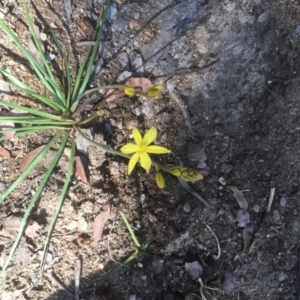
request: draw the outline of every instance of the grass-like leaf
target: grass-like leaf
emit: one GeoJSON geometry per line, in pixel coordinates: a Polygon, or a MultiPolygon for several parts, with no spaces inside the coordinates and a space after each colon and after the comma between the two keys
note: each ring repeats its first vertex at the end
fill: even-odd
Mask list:
{"type": "Polygon", "coordinates": [[[50,119],[57,120],[61,120],[61,116],[54,115],[49,113],[44,113],[46,112],[36,110],[20,105],[6,101],[2,100],[0,100],[0,104],[1,104],[8,107],[20,109],[18,110],[23,111],[29,113],[33,115],[39,116],[50,119]]]}
{"type": "Polygon", "coordinates": [[[137,250],[124,261],[116,267],[114,268],[104,276],[100,279],[96,281],[96,286],[100,286],[102,284],[112,276],[122,269],[123,267],[128,265],[131,261],[137,258],[138,256],[143,255],[147,247],[147,245],[146,244],[143,248],[141,246],[135,235],[133,230],[128,220],[125,215],[121,212],[121,215],[124,222],[137,248],[137,250]]]}
{"type": "Polygon", "coordinates": [[[12,184],[0,197],[0,205],[8,195],[22,182],[36,165],[41,161],[44,156],[50,149],[57,140],[61,137],[62,133],[62,131],[59,131],[41,151],[33,160],[23,172],[12,184]]]}
{"type": "Polygon", "coordinates": [[[62,92],[58,86],[56,82],[56,80],[52,71],[48,63],[47,59],[43,50],[39,39],[37,36],[33,26],[33,23],[29,15],[29,12],[27,4],[25,0],[23,0],[23,4],[25,9],[26,16],[30,31],[34,40],[39,53],[45,67],[49,76],[51,85],[52,85],[58,97],[64,105],[66,107],[66,103],[65,98],[62,92]]]}
{"type": "Polygon", "coordinates": [[[71,177],[73,173],[73,168],[75,153],[75,142],[73,141],[72,145],[70,158],[69,161],[68,169],[64,185],[61,193],[57,203],[56,209],[51,221],[47,235],[44,248],[43,251],[41,261],[41,272],[43,272],[43,266],[45,257],[48,247],[53,230],[64,201],[64,200],[66,196],[67,190],[71,181],[71,177]]]}
{"type": "MultiPolygon", "coordinates": [[[[0,274],[1,278],[4,274],[12,258],[19,243],[21,239],[27,223],[28,217],[29,217],[31,212],[40,196],[48,180],[60,158],[64,148],[68,139],[68,135],[65,135],[57,152],[53,160],[45,174],[32,199],[29,204],[22,219],[18,234],[12,247],[10,253],[0,274]]],[[[43,150],[47,147],[47,151],[48,151],[53,143],[53,138],[43,150]]],[[[56,137],[59,138],[60,134],[57,134],[56,137]]],[[[26,172],[24,171],[23,175],[26,172]]]]}
{"type": "Polygon", "coordinates": [[[24,83],[15,77],[11,74],[0,68],[0,72],[12,81],[13,82],[8,82],[0,79],[0,83],[2,83],[10,86],[11,87],[24,92],[42,101],[43,103],[57,111],[64,111],[65,108],[58,103],[37,93],[24,83]]]}
{"type": "Polygon", "coordinates": [[[89,47],[86,54],[84,59],[77,74],[73,91],[72,96],[72,104],[76,103],[77,104],[73,105],[71,111],[74,112],[78,103],[77,98],[77,96],[84,92],[89,79],[91,74],[92,68],[97,51],[99,47],[100,41],[102,34],[108,9],[109,9],[110,4],[111,0],[107,0],[106,6],[105,10],[102,15],[98,17],[95,33],[93,35],[93,41],[97,37],[95,45],[93,47],[89,47]],[[83,82],[82,80],[84,71],[86,71],[84,77],[83,82]],[[90,58],[89,64],[87,64],[89,59],[90,58]],[[92,51],[92,55],[91,54],[92,51]]]}
{"type": "Polygon", "coordinates": [[[128,220],[125,215],[121,212],[121,216],[128,230],[129,231],[132,238],[137,248],[140,248],[141,246],[135,235],[135,234],[128,220]]]}

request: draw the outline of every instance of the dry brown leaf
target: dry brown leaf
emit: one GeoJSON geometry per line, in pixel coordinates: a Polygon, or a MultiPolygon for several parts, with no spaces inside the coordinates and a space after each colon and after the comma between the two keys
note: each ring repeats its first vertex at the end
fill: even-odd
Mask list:
{"type": "Polygon", "coordinates": [[[147,78],[143,77],[131,77],[126,80],[124,84],[132,87],[139,88],[143,91],[141,92],[147,92],[150,87],[152,86],[152,82],[147,78]]]}
{"type": "Polygon", "coordinates": [[[3,219],[2,226],[2,230],[0,231],[0,235],[13,239],[17,236],[21,223],[21,218],[12,215],[3,219]]]}
{"type": "Polygon", "coordinates": [[[20,163],[20,170],[22,173],[33,160],[42,150],[45,146],[43,145],[27,153],[22,159],[20,163]]]}
{"type": "Polygon", "coordinates": [[[93,228],[93,236],[95,241],[99,242],[102,238],[104,227],[107,221],[109,220],[110,216],[111,207],[110,203],[106,203],[104,206],[104,211],[97,215],[94,221],[93,228]]]}
{"type": "Polygon", "coordinates": [[[9,160],[11,159],[10,153],[4,148],[1,146],[0,147],[0,155],[4,157],[9,160]]]}
{"type": "Polygon", "coordinates": [[[89,185],[89,182],[86,175],[85,170],[82,163],[80,156],[75,156],[76,168],[76,172],[79,177],[81,180],[83,182],[88,185],[89,185]]]}
{"type": "Polygon", "coordinates": [[[242,192],[238,190],[235,186],[228,186],[226,187],[233,191],[233,195],[237,201],[241,209],[247,210],[248,206],[248,203],[242,192]]]}
{"type": "Polygon", "coordinates": [[[33,222],[33,224],[27,226],[25,233],[28,237],[33,238],[39,237],[41,235],[37,232],[41,229],[41,227],[37,222],[33,222]]]}
{"type": "Polygon", "coordinates": [[[124,94],[123,90],[117,89],[108,89],[105,94],[105,101],[107,102],[111,102],[119,99],[123,97],[124,95],[124,94]]]}

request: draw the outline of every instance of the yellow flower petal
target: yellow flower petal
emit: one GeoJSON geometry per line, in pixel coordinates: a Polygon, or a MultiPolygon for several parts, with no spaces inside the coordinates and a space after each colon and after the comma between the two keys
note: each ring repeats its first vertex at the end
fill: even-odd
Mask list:
{"type": "Polygon", "coordinates": [[[163,173],[158,172],[156,175],[156,183],[158,187],[162,189],[163,187],[164,189],[165,184],[165,180],[162,174],[163,173]]]}
{"type": "Polygon", "coordinates": [[[155,145],[150,145],[152,146],[147,146],[147,153],[158,154],[162,154],[168,153],[172,152],[168,149],[164,147],[155,145]]]}
{"type": "Polygon", "coordinates": [[[153,127],[149,129],[145,134],[142,141],[142,144],[148,146],[150,144],[156,139],[157,135],[157,129],[154,127],[153,127]]]}
{"type": "Polygon", "coordinates": [[[134,168],[140,157],[140,153],[138,152],[136,152],[130,159],[128,165],[128,175],[130,175],[134,168]]]}
{"type": "Polygon", "coordinates": [[[131,154],[135,152],[139,151],[140,147],[138,145],[131,143],[129,143],[127,144],[122,147],[121,147],[120,151],[125,154],[131,154]]]}
{"type": "Polygon", "coordinates": [[[145,169],[147,173],[149,173],[151,166],[151,159],[149,155],[145,152],[141,152],[140,155],[140,162],[141,166],[145,169]]]}
{"type": "Polygon", "coordinates": [[[142,136],[139,130],[137,129],[139,128],[134,127],[132,130],[132,134],[135,142],[137,145],[141,145],[142,143],[142,136]]]}

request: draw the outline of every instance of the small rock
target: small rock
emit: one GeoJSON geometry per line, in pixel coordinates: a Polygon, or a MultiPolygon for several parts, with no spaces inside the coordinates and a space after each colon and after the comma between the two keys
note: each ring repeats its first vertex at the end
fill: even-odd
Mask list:
{"type": "Polygon", "coordinates": [[[64,227],[67,229],[71,231],[77,228],[77,221],[74,220],[72,221],[66,226],[64,227]]]}
{"type": "Polygon", "coordinates": [[[117,57],[117,58],[121,65],[123,69],[123,70],[128,71],[130,70],[129,61],[128,54],[125,52],[121,52],[117,57]]]}
{"type": "Polygon", "coordinates": [[[189,203],[186,203],[183,208],[183,211],[187,213],[189,213],[191,211],[191,207],[189,203]]]}
{"type": "Polygon", "coordinates": [[[280,205],[281,207],[285,207],[287,204],[287,202],[286,198],[282,197],[281,197],[280,201],[280,205]]]}
{"type": "Polygon", "coordinates": [[[121,82],[125,80],[130,77],[131,77],[132,73],[127,71],[124,71],[120,73],[117,79],[117,82],[121,82]]]}
{"type": "Polygon", "coordinates": [[[226,179],[225,181],[224,177],[220,177],[218,180],[220,184],[225,185],[226,185],[226,179]]]}
{"type": "Polygon", "coordinates": [[[127,16],[121,16],[123,17],[119,17],[114,20],[112,28],[115,31],[120,32],[124,30],[125,29],[129,22],[129,17],[127,16]]]}
{"type": "Polygon", "coordinates": [[[134,51],[130,57],[131,66],[134,73],[135,72],[137,74],[144,74],[144,67],[143,60],[140,54],[139,53],[134,51]]]}
{"type": "Polygon", "coordinates": [[[205,161],[201,161],[197,164],[197,168],[200,169],[204,169],[207,165],[205,161]]]}
{"type": "Polygon", "coordinates": [[[188,145],[187,156],[190,161],[198,162],[200,161],[204,161],[206,160],[205,149],[205,140],[203,139],[197,143],[189,142],[188,145]]]}
{"type": "Polygon", "coordinates": [[[135,12],[133,15],[133,17],[136,21],[137,20],[140,18],[140,13],[139,12],[135,12]]]}
{"type": "Polygon", "coordinates": [[[107,12],[107,13],[106,17],[107,21],[111,23],[116,15],[117,13],[117,5],[116,3],[112,3],[109,8],[107,12]]]}
{"type": "Polygon", "coordinates": [[[253,207],[253,211],[257,213],[260,211],[258,210],[260,210],[258,205],[256,203],[253,207]]]}

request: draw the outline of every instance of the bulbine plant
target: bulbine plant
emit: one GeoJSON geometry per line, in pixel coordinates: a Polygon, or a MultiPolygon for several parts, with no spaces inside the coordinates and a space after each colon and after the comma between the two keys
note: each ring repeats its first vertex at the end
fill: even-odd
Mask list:
{"type": "Polygon", "coordinates": [[[87,89],[100,41],[110,1],[107,1],[105,10],[98,18],[94,35],[95,44],[88,49],[75,78],[71,78],[68,56],[63,52],[60,42],[49,25],[52,36],[59,53],[62,57],[64,65],[64,85],[59,84],[56,76],[47,60],[42,43],[36,32],[33,22],[30,17],[27,2],[23,0],[27,21],[32,38],[38,51],[39,59],[35,57],[20,43],[19,39],[2,18],[0,21],[0,28],[16,45],[28,61],[38,79],[44,86],[49,96],[42,95],[2,67],[0,71],[4,77],[0,82],[17,91],[27,94],[32,99],[31,103],[38,102],[43,108],[39,110],[28,105],[22,105],[0,99],[0,105],[7,111],[0,113],[0,122],[14,122],[19,127],[6,129],[0,127],[0,141],[7,140],[6,134],[13,131],[15,137],[26,135],[29,139],[31,134],[47,130],[54,132],[49,141],[13,183],[0,196],[0,204],[7,198],[37,165],[50,150],[52,146],[59,144],[58,149],[49,167],[45,173],[28,205],[22,220],[19,231],[6,262],[1,271],[0,276],[4,275],[22,236],[31,212],[44,189],[66,146],[71,144],[71,152],[66,177],[57,204],[56,209],[50,224],[43,253],[43,262],[55,223],[64,201],[73,175],[73,166],[76,149],[73,134],[75,130],[92,144],[106,152],[124,157],[129,159],[128,170],[128,175],[130,175],[137,163],[149,173],[152,166],[156,169],[156,184],[162,189],[166,183],[161,171],[169,173],[186,181],[202,180],[202,176],[198,171],[181,166],[170,168],[164,166],[150,158],[149,154],[165,154],[171,152],[163,146],[151,145],[156,138],[158,130],[154,127],[150,128],[143,137],[137,128],[133,128],[132,132],[135,143],[129,143],[125,145],[118,151],[93,141],[86,137],[80,128],[85,126],[94,119],[103,115],[103,111],[96,111],[89,117],[85,119],[81,117],[79,104],[81,100],[96,91],[111,89],[123,89],[125,95],[130,97],[140,95],[152,98],[160,98],[161,85],[154,85],[145,93],[136,88],[124,85],[110,85],[102,86],[91,89],[87,89]],[[23,114],[15,114],[9,109],[19,109],[23,114]]]}

